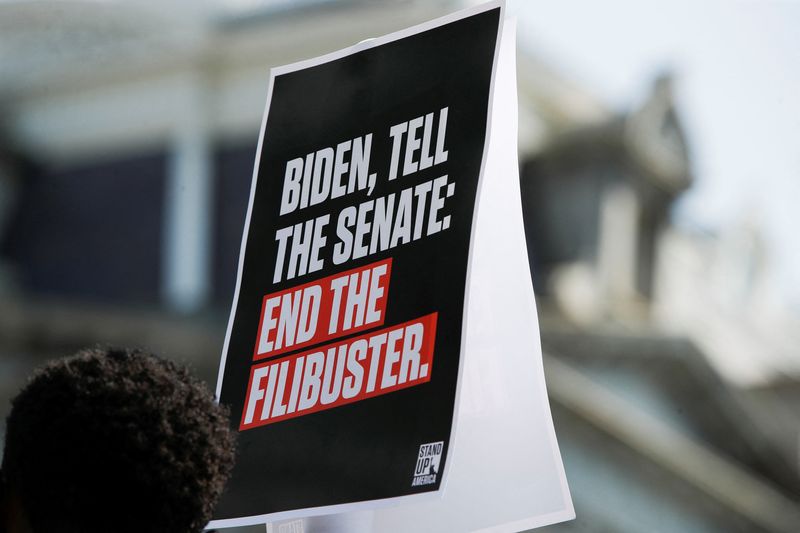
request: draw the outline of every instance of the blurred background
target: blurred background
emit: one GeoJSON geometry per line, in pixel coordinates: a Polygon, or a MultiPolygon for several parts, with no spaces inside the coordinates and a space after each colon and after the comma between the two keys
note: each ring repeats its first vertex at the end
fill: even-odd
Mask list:
{"type": "MultiPolygon", "coordinates": [[[[544,531],[617,532],[800,531],[800,101],[800,4],[794,2],[508,1],[509,12],[518,18],[519,145],[521,184],[530,262],[539,310],[549,396],[578,519],[544,531]]],[[[235,281],[239,248],[270,67],[312,57],[445,14],[475,1],[358,0],[0,1],[0,415],[5,419],[11,399],[36,364],[98,342],[142,346],[187,363],[213,386],[235,281]]]]}

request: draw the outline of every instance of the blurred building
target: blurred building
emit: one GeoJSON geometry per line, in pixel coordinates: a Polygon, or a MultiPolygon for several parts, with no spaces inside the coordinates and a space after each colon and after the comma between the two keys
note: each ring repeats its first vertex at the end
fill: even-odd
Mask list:
{"type": "Polygon", "coordinates": [[[587,121],[555,136],[522,166],[521,186],[531,268],[539,299],[543,348],[547,356],[548,382],[569,476],[571,453],[579,466],[572,477],[577,508],[583,505],[595,513],[554,529],[608,531],[792,531],[800,521],[797,503],[800,493],[798,472],[796,396],[769,394],[752,387],[778,376],[791,380],[794,360],[785,349],[780,364],[769,359],[779,338],[786,344],[795,330],[772,328],[782,334],[768,341],[751,326],[758,323],[747,310],[754,302],[763,252],[753,235],[735,248],[740,255],[731,258],[727,239],[699,238],[671,226],[671,204],[693,183],[687,142],[672,102],[670,78],[657,78],[650,95],[638,109],[599,121],[587,121]],[[732,286],[739,288],[737,306],[721,305],[717,297],[732,286]],[[686,261],[686,257],[718,250],[722,257],[708,263],[686,261]],[[731,275],[709,290],[714,268],[732,268],[731,275]],[[723,337],[730,336],[750,344],[735,353],[736,345],[723,337]],[[735,371],[740,365],[748,365],[750,374],[735,371]],[[718,328],[714,334],[705,329],[711,323],[718,328]]]}
{"type": "MultiPolygon", "coordinates": [[[[8,411],[7,401],[36,362],[97,342],[143,345],[188,362],[213,382],[236,275],[239,248],[270,67],[319,55],[453,11],[464,1],[306,1],[155,3],[36,2],[0,4],[0,400],[0,414],[8,411]]],[[[551,527],[555,531],[794,531],[800,522],[798,450],[800,391],[796,378],[798,322],[760,289],[762,254],[756,230],[719,238],[693,235],[674,228],[669,214],[674,201],[692,184],[690,151],[672,101],[670,77],[656,79],[648,100],[626,113],[614,112],[531,51],[519,51],[521,189],[553,413],[578,516],[574,523],[551,527]]]]}

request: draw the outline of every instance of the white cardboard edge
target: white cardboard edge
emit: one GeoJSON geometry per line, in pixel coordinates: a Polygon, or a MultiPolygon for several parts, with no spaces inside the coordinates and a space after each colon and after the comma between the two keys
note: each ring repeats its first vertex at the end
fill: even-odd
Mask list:
{"type": "MultiPolygon", "coordinates": [[[[475,217],[477,213],[489,145],[496,70],[505,15],[505,0],[494,0],[380,37],[360,42],[353,46],[321,56],[271,69],[266,103],[261,125],[251,184],[250,194],[240,250],[235,291],[221,356],[215,393],[218,402],[220,397],[231,332],[240,294],[246,243],[251,219],[266,125],[272,97],[275,78],[280,75],[320,65],[372,48],[408,37],[478,14],[500,8],[500,13],[488,100],[485,140],[473,214],[466,280],[470,279],[475,228],[475,217]]],[[[298,509],[289,511],[229,519],[212,520],[205,529],[233,527],[264,524],[271,521],[376,509],[393,505],[439,499],[446,488],[449,469],[452,460],[461,387],[466,336],[465,329],[462,325],[461,349],[448,454],[439,490],[411,495],[328,506],[298,509]]],[[[462,324],[466,324],[469,293],[465,282],[465,297],[463,309],[462,324]]]]}
{"type": "MultiPolygon", "coordinates": [[[[541,392],[540,399],[548,422],[548,438],[551,444],[553,457],[558,473],[562,497],[567,506],[563,510],[539,517],[531,518],[512,523],[507,525],[515,531],[521,531],[517,528],[525,529],[541,527],[575,519],[576,515],[565,471],[551,411],[544,370],[543,354],[540,347],[540,357],[536,358],[537,378],[541,385],[541,392]]],[[[536,312],[536,335],[541,348],[541,335],[538,317],[538,307],[534,294],[534,308],[536,312]]],[[[522,213],[521,191],[519,191],[520,200],[517,209],[522,213]]],[[[516,42],[516,24],[513,31],[516,42]]],[[[515,57],[515,84],[516,82],[516,55],[515,57]]],[[[530,290],[533,294],[532,277],[530,290]]],[[[519,97],[515,88],[515,98],[519,97]]],[[[517,179],[517,188],[521,187],[517,179]]],[[[504,529],[501,531],[511,531],[511,529],[504,529]]]]}
{"type": "Polygon", "coordinates": [[[563,522],[574,519],[575,515],[570,502],[570,508],[552,513],[530,518],[472,531],[471,533],[518,533],[525,530],[532,529],[563,522]]]}
{"type": "MultiPolygon", "coordinates": [[[[547,438],[550,444],[554,462],[558,475],[562,498],[566,505],[563,509],[543,515],[535,516],[515,521],[498,524],[490,527],[474,530],[470,533],[515,533],[526,530],[542,527],[575,519],[576,515],[563,463],[552,417],[544,371],[544,364],[540,348],[539,357],[535,357],[534,364],[536,368],[535,377],[540,393],[539,397],[547,422],[547,438]]],[[[517,80],[516,71],[517,67],[516,54],[517,28],[517,17],[510,17],[506,22],[506,30],[501,36],[503,40],[512,40],[514,49],[512,66],[513,70],[513,98],[518,101],[517,80]]],[[[538,307],[533,291],[531,278],[529,290],[533,299],[535,317],[534,324],[537,342],[541,347],[541,337],[538,318],[538,307]]],[[[519,177],[517,174],[516,196],[519,201],[510,209],[518,209],[522,221],[521,192],[519,188],[519,177]]],[[[513,117],[515,132],[518,128],[518,116],[513,117]]],[[[513,150],[515,159],[518,163],[518,155],[516,145],[513,150]]],[[[499,58],[495,58],[495,68],[499,58]]],[[[499,40],[497,50],[501,49],[499,40]]],[[[495,79],[493,74],[493,85],[495,79]]]]}

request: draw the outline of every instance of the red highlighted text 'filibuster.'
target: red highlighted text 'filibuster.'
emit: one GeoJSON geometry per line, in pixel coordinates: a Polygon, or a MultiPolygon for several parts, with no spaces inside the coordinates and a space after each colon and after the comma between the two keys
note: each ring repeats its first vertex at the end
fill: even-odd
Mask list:
{"type": "Polygon", "coordinates": [[[362,400],[428,382],[431,376],[438,313],[433,313],[414,320],[298,354],[255,365],[251,370],[240,428],[244,430],[362,400]]]}

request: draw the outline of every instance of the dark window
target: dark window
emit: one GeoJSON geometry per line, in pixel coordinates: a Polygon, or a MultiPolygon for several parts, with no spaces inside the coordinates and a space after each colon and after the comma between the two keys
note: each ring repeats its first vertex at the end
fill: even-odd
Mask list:
{"type": "Polygon", "coordinates": [[[234,292],[242,234],[246,215],[255,156],[256,146],[247,144],[220,148],[216,153],[214,208],[216,215],[214,220],[213,269],[213,285],[212,296],[215,305],[226,308],[231,304],[234,292]]]}
{"type": "Polygon", "coordinates": [[[7,239],[6,253],[14,266],[23,289],[33,293],[63,296],[88,300],[147,304],[159,302],[161,255],[161,233],[164,195],[165,155],[157,154],[139,156],[99,163],[47,168],[25,177],[7,239]]]}

